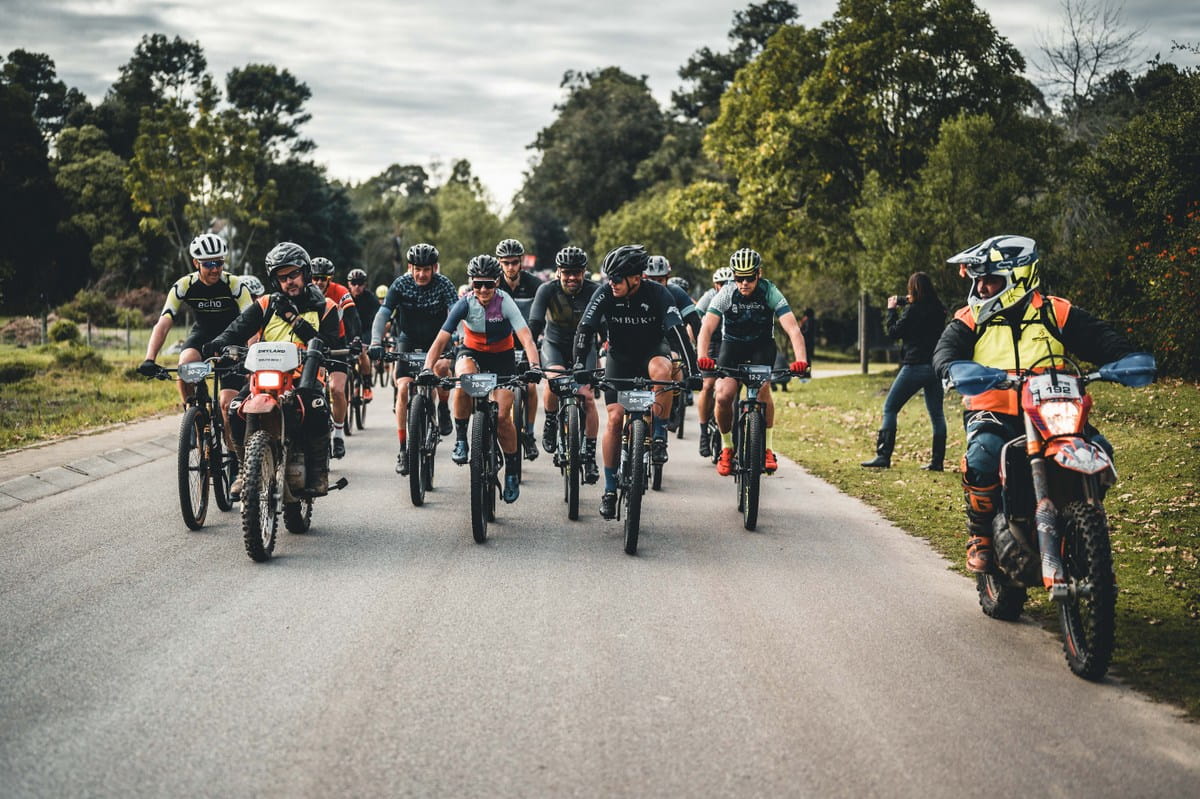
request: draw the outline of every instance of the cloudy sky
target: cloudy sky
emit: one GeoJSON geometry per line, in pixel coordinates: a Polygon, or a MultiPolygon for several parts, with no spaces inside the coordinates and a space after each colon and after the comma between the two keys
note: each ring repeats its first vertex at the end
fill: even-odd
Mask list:
{"type": "MultiPolygon", "coordinates": [[[[552,121],[564,70],[588,71],[610,65],[647,77],[650,87],[664,107],[679,84],[677,69],[701,46],[725,51],[733,13],[749,3],[730,0],[439,0],[428,2],[383,0],[0,0],[0,55],[18,48],[50,54],[62,79],[98,103],[143,34],[159,32],[202,43],[211,72],[221,80],[232,67],[265,62],[287,69],[312,88],[311,119],[304,132],[319,145],[313,156],[336,178],[359,181],[378,173],[392,163],[422,163],[468,158],[500,207],[506,206],[521,182],[537,132],[552,121]]],[[[1197,64],[1195,55],[1170,52],[1172,40],[1200,45],[1200,4],[1194,0],[1127,0],[1126,17],[1131,25],[1145,28],[1139,43],[1147,57],[1157,52],[1178,64],[1197,64]]],[[[1061,29],[1062,12],[1057,0],[975,0],[992,15],[996,28],[1028,56],[1037,52],[1039,41],[1061,29]]],[[[830,18],[837,0],[793,0],[805,25],[814,26],[830,18]]]]}

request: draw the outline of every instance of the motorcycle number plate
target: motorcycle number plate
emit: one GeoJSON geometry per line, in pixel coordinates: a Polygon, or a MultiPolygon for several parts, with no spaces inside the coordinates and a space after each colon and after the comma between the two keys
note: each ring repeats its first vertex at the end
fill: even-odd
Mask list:
{"type": "Polygon", "coordinates": [[[462,375],[460,379],[460,386],[470,397],[486,397],[497,385],[497,375],[493,373],[476,373],[470,374],[462,375]]]}
{"type": "Polygon", "coordinates": [[[300,365],[299,348],[292,342],[259,342],[250,347],[245,363],[247,369],[251,371],[271,370],[285,372],[295,369],[300,365]]]}
{"type": "Polygon", "coordinates": [[[1056,375],[1057,379],[1052,375],[1046,374],[1035,376],[1029,379],[1029,387],[1032,398],[1037,402],[1041,402],[1057,400],[1077,400],[1082,398],[1079,382],[1075,377],[1067,375],[1056,375]]]}
{"type": "Polygon", "coordinates": [[[655,392],[650,390],[627,390],[618,392],[618,403],[626,410],[632,412],[644,412],[649,410],[653,407],[656,396],[655,392]]]}
{"type": "Polygon", "coordinates": [[[209,376],[213,370],[212,364],[206,361],[200,361],[182,364],[179,366],[178,375],[180,380],[187,383],[199,383],[209,376]]]}

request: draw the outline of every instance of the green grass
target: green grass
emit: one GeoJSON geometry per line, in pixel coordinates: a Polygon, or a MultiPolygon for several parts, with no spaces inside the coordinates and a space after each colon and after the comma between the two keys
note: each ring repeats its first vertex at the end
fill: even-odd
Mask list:
{"type": "MultiPolygon", "coordinates": [[[[0,346],[0,452],[114,423],[134,420],[175,409],[180,404],[174,381],[147,380],[132,370],[144,356],[144,335],[142,347],[128,354],[123,350],[97,350],[93,356],[80,356],[86,349],[56,345],[28,348],[0,346]]],[[[158,361],[164,365],[173,364],[176,357],[164,354],[158,361]]]]}
{"type": "MultiPolygon", "coordinates": [[[[1158,699],[1179,704],[1192,716],[1200,718],[1200,574],[1197,564],[1200,528],[1200,386],[1166,380],[1142,390],[1097,383],[1088,388],[1096,399],[1091,421],[1113,442],[1120,481],[1109,493],[1106,506],[1111,522],[1114,561],[1119,584],[1117,644],[1112,673],[1158,699]]],[[[945,403],[949,434],[946,473],[928,473],[918,468],[928,460],[930,429],[923,401],[917,396],[902,410],[892,469],[863,469],[858,463],[873,456],[874,439],[892,374],[816,379],[777,397],[776,447],[809,470],[875,507],[894,524],[927,540],[963,575],[965,524],[958,462],[965,447],[958,394],[949,394],[945,403]]],[[[1050,602],[1034,591],[1027,612],[1057,629],[1057,620],[1050,602]]],[[[964,578],[962,590],[974,592],[974,584],[964,578]]]]}

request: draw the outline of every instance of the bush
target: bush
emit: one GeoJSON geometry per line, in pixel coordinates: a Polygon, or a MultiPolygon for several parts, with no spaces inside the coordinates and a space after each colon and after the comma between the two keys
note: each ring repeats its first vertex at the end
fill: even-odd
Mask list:
{"type": "Polygon", "coordinates": [[[78,371],[103,373],[111,371],[111,367],[96,350],[88,347],[72,345],[56,349],[54,356],[54,366],[60,369],[78,371]]]}
{"type": "Polygon", "coordinates": [[[41,321],[33,317],[26,316],[15,318],[0,331],[0,341],[6,343],[26,346],[40,343],[41,337],[41,321]]]}
{"type": "Polygon", "coordinates": [[[140,287],[117,295],[114,304],[117,309],[132,309],[141,314],[141,322],[145,324],[153,324],[159,316],[166,299],[165,293],[148,287],[140,287]]]}
{"type": "Polygon", "coordinates": [[[60,319],[52,324],[48,330],[48,339],[53,342],[77,344],[82,341],[82,335],[77,324],[67,319],[60,319]]]}
{"type": "Polygon", "coordinates": [[[33,377],[36,373],[36,368],[31,365],[23,363],[8,363],[0,365],[0,385],[5,385],[18,382],[33,377]]]}

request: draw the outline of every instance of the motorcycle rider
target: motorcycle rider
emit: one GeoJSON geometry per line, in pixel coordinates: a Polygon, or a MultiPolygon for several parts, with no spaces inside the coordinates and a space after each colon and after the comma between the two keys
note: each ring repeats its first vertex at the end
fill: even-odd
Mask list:
{"type": "MultiPolygon", "coordinates": [[[[528,321],[534,340],[545,333],[540,351],[543,368],[570,369],[573,364],[572,355],[574,336],[583,313],[599,285],[584,277],[588,259],[586,252],[579,247],[567,246],[556,253],[557,279],[541,285],[535,297],[528,321]]],[[[592,391],[582,390],[577,394],[584,418],[583,467],[583,482],[593,485],[600,477],[595,457],[598,428],[598,416],[592,391]]],[[[544,392],[545,418],[542,440],[543,447],[549,454],[555,450],[558,427],[557,413],[559,401],[548,381],[544,392]]],[[[594,352],[586,368],[596,368],[594,352]]]]}
{"type": "MultiPolygon", "coordinates": [[[[293,342],[303,349],[312,338],[319,338],[325,346],[336,346],[341,338],[337,306],[313,283],[310,257],[303,247],[292,242],[281,242],[269,251],[265,259],[268,286],[275,290],[247,307],[224,331],[202,347],[207,358],[219,353],[228,345],[243,345],[255,335],[265,342],[293,342]]],[[[304,451],[306,468],[305,491],[309,496],[324,496],[328,490],[330,412],[323,387],[295,388],[302,412],[299,419],[288,419],[289,426],[294,423],[304,451]]],[[[247,384],[230,405],[230,425],[241,462],[246,428],[245,420],[237,412],[251,390],[247,384]]],[[[240,475],[233,490],[241,490],[240,475]]]]}
{"type": "MultiPolygon", "coordinates": [[[[542,285],[541,281],[530,272],[521,269],[525,252],[522,242],[515,239],[504,239],[497,244],[494,255],[502,267],[502,277],[498,285],[499,290],[507,293],[515,300],[524,318],[528,322],[533,299],[542,285]]],[[[526,420],[525,429],[518,431],[524,450],[526,460],[536,460],[538,451],[534,435],[534,426],[538,404],[538,396],[534,385],[529,385],[526,389],[525,407],[526,411],[526,420]]]]}
{"type": "MultiPolygon", "coordinates": [[[[1033,238],[1006,234],[991,237],[949,258],[946,263],[960,265],[960,275],[972,279],[966,306],[957,311],[935,346],[932,362],[937,375],[946,380],[953,360],[973,360],[983,365],[1013,372],[1024,369],[1047,355],[1073,354],[1096,363],[1108,363],[1132,352],[1134,347],[1115,328],[1062,298],[1048,295],[1040,290],[1039,253],[1033,238]]],[[[966,566],[971,573],[985,573],[993,568],[992,523],[1001,502],[1000,469],[1001,449],[1006,442],[1024,433],[1016,393],[998,388],[963,400],[967,449],[962,461],[962,476],[968,531],[966,566]]],[[[1110,443],[1089,425],[1085,430],[1089,437],[1112,455],[1110,443]]]]}

